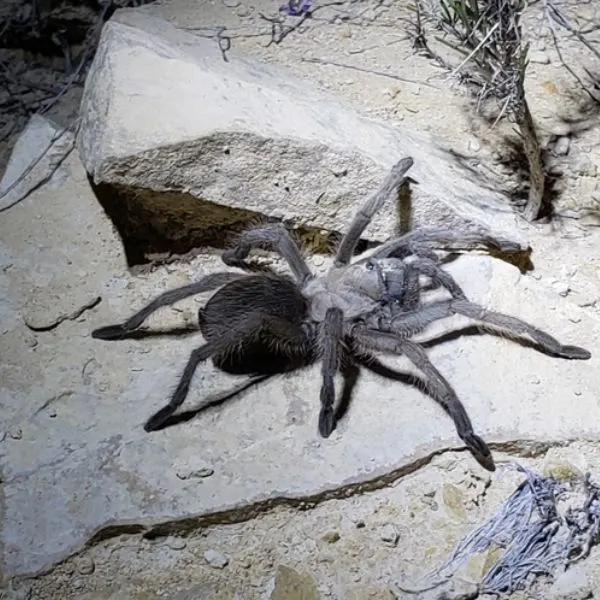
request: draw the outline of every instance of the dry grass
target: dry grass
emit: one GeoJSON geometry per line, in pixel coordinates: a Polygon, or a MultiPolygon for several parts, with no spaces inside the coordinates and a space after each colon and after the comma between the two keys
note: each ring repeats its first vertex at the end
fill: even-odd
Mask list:
{"type": "Polygon", "coordinates": [[[525,0],[415,0],[416,23],[418,32],[415,42],[422,52],[435,59],[463,83],[469,86],[477,96],[477,110],[495,100],[498,106],[496,121],[504,117],[513,120],[516,124],[523,142],[523,149],[528,161],[530,185],[528,199],[523,211],[524,218],[531,222],[539,217],[543,202],[546,180],[542,156],[542,151],[525,95],[524,84],[527,63],[528,45],[522,38],[521,17],[526,4],[525,0]],[[455,64],[430,49],[425,32],[425,23],[433,29],[435,39],[461,57],[460,63],[455,64]]]}

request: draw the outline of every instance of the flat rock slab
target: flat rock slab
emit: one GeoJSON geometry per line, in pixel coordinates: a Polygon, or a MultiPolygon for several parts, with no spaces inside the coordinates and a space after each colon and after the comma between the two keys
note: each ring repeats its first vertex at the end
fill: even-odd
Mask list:
{"type": "MultiPolygon", "coordinates": [[[[485,185],[426,133],[393,127],[364,117],[333,96],[279,68],[230,53],[225,63],[216,43],[191,34],[141,10],[125,9],[117,11],[105,27],[87,80],[81,107],[82,121],[77,143],[85,167],[96,183],[110,184],[115,221],[128,220],[138,225],[152,219],[152,230],[174,238],[192,230],[196,242],[217,227],[266,215],[298,228],[334,231],[345,230],[362,199],[376,189],[392,164],[406,155],[412,156],[416,162],[409,175],[418,181],[404,207],[412,226],[437,226],[466,229],[485,228],[524,244],[518,218],[509,206],[508,199],[485,185]],[[147,191],[180,194],[160,197],[143,194],[147,191]],[[116,189],[122,194],[120,201],[114,199],[116,189]]],[[[391,200],[364,235],[367,239],[382,241],[397,231],[397,208],[391,200]]],[[[130,224],[128,234],[136,236],[136,225],[130,224]]]]}
{"type": "MultiPolygon", "coordinates": [[[[149,274],[128,274],[120,242],[92,193],[80,161],[73,153],[61,168],[60,185],[46,185],[3,214],[0,224],[0,252],[7,267],[0,274],[3,295],[0,314],[3,377],[0,392],[4,433],[1,444],[3,507],[1,538],[3,569],[10,574],[35,572],[81,547],[97,531],[103,536],[159,524],[206,517],[219,522],[225,510],[241,516],[258,503],[342,495],[371,481],[380,484],[419,466],[434,453],[461,446],[451,422],[432,401],[413,388],[385,383],[366,373],[359,380],[348,415],[328,441],[317,436],[320,379],[317,367],[272,381],[220,407],[210,409],[190,422],[149,435],[142,430],[143,421],[166,401],[192,349],[202,343],[200,336],[104,342],[90,338],[91,329],[122,320],[158,293],[223,268],[217,255],[203,255],[188,264],[162,266],[149,274]],[[39,322],[55,323],[57,315],[72,315],[48,330],[32,331],[25,320],[34,304],[39,322]],[[34,300],[44,295],[54,299],[52,306],[34,300]],[[74,293],[85,310],[78,312],[71,297],[74,293]],[[101,297],[100,303],[87,307],[88,298],[101,297]]],[[[428,353],[462,398],[479,433],[499,448],[531,450],[565,439],[600,439],[600,408],[597,401],[598,355],[583,363],[551,358],[510,341],[490,336],[469,336],[438,343],[428,353]]],[[[558,294],[549,283],[521,276],[516,268],[489,257],[473,255],[460,258],[450,267],[471,298],[530,320],[565,341],[594,349],[600,330],[597,319],[558,294]]],[[[206,366],[198,370],[186,407],[194,406],[207,396],[229,389],[237,381],[206,366]]],[[[192,298],[150,320],[150,327],[192,323],[203,298],[192,298]]],[[[473,458],[464,453],[469,468],[479,469],[473,458]]],[[[452,329],[461,323],[444,323],[452,329]]]]}

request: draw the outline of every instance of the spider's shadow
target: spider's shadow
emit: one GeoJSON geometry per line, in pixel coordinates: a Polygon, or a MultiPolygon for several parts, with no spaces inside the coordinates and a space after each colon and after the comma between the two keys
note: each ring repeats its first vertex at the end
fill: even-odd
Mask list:
{"type": "Polygon", "coordinates": [[[441,344],[453,341],[463,337],[490,335],[506,339],[518,344],[525,348],[533,349],[543,354],[556,358],[557,355],[549,351],[539,344],[524,337],[519,337],[515,335],[508,335],[500,331],[486,328],[476,325],[468,325],[464,327],[444,333],[420,343],[424,348],[431,348],[441,344]]]}

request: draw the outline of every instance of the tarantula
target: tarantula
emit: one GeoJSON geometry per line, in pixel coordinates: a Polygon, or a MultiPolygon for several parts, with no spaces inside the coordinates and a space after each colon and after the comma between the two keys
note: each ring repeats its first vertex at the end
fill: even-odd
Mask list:
{"type": "Polygon", "coordinates": [[[266,247],[276,251],[289,264],[293,277],[272,273],[257,274],[222,272],[211,274],[194,283],[163,293],[123,323],[93,330],[92,337],[106,340],[119,339],[134,331],[156,310],[198,293],[217,290],[199,312],[199,328],[206,342],[192,352],[169,403],[149,418],[144,427],[147,432],[162,428],[184,402],[194,373],[200,363],[210,358],[215,366],[226,373],[251,375],[251,383],[266,380],[274,375],[293,371],[320,361],[322,380],[320,395],[319,434],[327,438],[336,427],[334,376],[340,371],[346,386],[352,387],[362,367],[396,381],[405,380],[405,375],[379,362],[372,353],[404,354],[423,375],[427,392],[453,419],[458,435],[477,461],[488,470],[496,469],[489,447],[474,431],[468,414],[447,380],[429,360],[423,347],[410,338],[435,321],[457,314],[472,318],[483,327],[500,329],[513,336],[527,335],[550,354],[569,359],[587,359],[592,355],[581,347],[564,345],[548,334],[517,318],[488,310],[469,301],[458,284],[441,266],[439,257],[431,248],[432,243],[467,247],[488,246],[507,252],[519,249],[514,243],[482,234],[462,234],[436,229],[417,230],[388,241],[355,262],[351,260],[361,235],[385,200],[407,180],[406,173],[414,162],[409,156],[396,163],[378,190],[370,196],[355,217],[337,249],[333,265],[324,276],[316,276],[311,272],[294,240],[282,226],[270,224],[253,227],[241,235],[234,246],[222,254],[223,263],[249,271],[252,267],[245,261],[253,247],[266,247]],[[427,291],[441,288],[447,292],[450,298],[425,302],[427,291]],[[429,280],[429,288],[424,287],[423,279],[429,280]]]}

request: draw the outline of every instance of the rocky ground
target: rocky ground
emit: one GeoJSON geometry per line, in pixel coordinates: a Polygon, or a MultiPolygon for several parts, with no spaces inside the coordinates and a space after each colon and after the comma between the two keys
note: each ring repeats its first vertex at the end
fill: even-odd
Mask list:
{"type": "MultiPolygon", "coordinates": [[[[349,415],[329,441],[316,436],[318,383],[315,372],[285,377],[178,427],[148,437],[140,425],[168,394],[188,352],[199,342],[195,337],[103,343],[90,339],[90,329],[118,320],[161,291],[220,267],[216,253],[206,247],[185,257],[129,267],[120,237],[95,197],[77,152],[72,152],[49,181],[0,214],[2,377],[2,548],[5,597],[23,598],[334,599],[420,598],[397,587],[419,587],[422,576],[442,563],[459,539],[496,511],[521,479],[511,472],[485,473],[460,447],[451,423],[417,390],[395,391],[368,375],[359,383],[349,415]]],[[[541,473],[587,473],[600,482],[596,349],[600,284],[598,221],[600,138],[596,109],[561,65],[536,3],[528,13],[527,32],[533,39],[532,61],[528,73],[528,93],[556,180],[556,217],[540,225],[518,227],[532,247],[534,270],[525,274],[500,260],[478,255],[461,257],[451,268],[470,296],[487,305],[535,322],[563,340],[589,348],[595,356],[584,364],[557,360],[495,337],[454,339],[431,349],[431,356],[457,390],[482,435],[492,444],[498,460],[513,459],[541,473]]],[[[332,91],[351,107],[394,126],[430,133],[478,173],[508,191],[520,183],[507,163],[509,124],[492,129],[474,115],[465,94],[448,86],[437,66],[413,53],[403,2],[352,3],[346,18],[335,18],[337,7],[322,9],[305,28],[270,46],[271,25],[261,16],[276,13],[276,2],[194,2],[174,0],[140,8],[198,36],[215,36],[215,28],[225,27],[234,52],[282,65],[332,91]]],[[[593,598],[600,587],[600,560],[595,547],[588,558],[553,582],[542,582],[520,598],[593,598]]],[[[495,556],[489,551],[462,569],[460,589],[446,598],[477,598],[472,589],[495,556]]],[[[157,317],[153,324],[193,324],[199,300],[192,299],[157,317]]],[[[595,66],[578,41],[561,39],[563,57],[572,64],[595,66]]],[[[208,367],[194,382],[197,390],[222,391],[231,382],[208,367]]],[[[600,21],[595,2],[560,4],[591,23],[600,21]]],[[[74,89],[59,107],[68,122],[80,92],[74,89]]],[[[53,133],[43,122],[31,137],[39,140],[53,133]]],[[[319,270],[328,262],[318,255],[310,263],[319,270]]]]}

